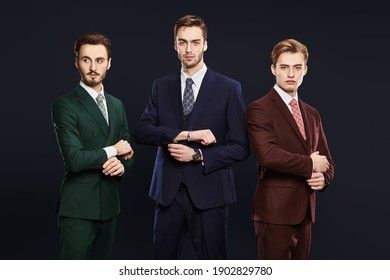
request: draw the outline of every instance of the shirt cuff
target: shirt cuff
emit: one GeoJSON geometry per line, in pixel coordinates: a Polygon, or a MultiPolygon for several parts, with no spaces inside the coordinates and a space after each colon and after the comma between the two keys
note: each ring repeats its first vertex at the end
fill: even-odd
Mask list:
{"type": "Polygon", "coordinates": [[[105,151],[107,155],[108,160],[109,159],[116,156],[117,155],[117,151],[116,150],[113,146],[111,146],[103,148],[105,151]]]}

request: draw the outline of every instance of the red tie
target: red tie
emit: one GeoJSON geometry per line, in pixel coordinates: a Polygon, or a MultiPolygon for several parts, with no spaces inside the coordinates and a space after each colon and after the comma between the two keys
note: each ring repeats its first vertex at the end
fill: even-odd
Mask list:
{"type": "Polygon", "coordinates": [[[306,136],[303,122],[301,114],[298,107],[297,101],[294,99],[292,99],[289,104],[292,108],[292,114],[295,120],[302,135],[305,140],[306,140],[306,136]]]}

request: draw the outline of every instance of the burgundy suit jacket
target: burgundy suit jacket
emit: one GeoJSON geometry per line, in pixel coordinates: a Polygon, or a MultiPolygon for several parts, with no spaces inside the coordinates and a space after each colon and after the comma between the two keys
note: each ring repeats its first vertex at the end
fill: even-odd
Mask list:
{"type": "Polygon", "coordinates": [[[329,185],[334,175],[335,166],[328,147],[319,112],[314,108],[299,99],[299,105],[304,122],[307,139],[304,140],[290,111],[277,92],[272,88],[266,95],[256,100],[248,106],[247,111],[248,130],[252,149],[257,162],[259,178],[252,205],[252,220],[275,224],[293,225],[302,222],[309,208],[310,210],[311,222],[315,222],[315,214],[316,192],[311,189],[305,181],[312,176],[313,165],[310,155],[317,150],[321,155],[325,155],[330,163],[330,169],[324,174],[329,185]]]}

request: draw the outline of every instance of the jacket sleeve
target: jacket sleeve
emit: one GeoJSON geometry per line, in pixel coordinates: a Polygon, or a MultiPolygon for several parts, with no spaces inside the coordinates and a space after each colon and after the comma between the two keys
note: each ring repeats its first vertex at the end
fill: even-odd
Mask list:
{"type": "Polygon", "coordinates": [[[279,147],[276,138],[273,128],[272,117],[268,112],[267,108],[263,105],[255,102],[248,106],[247,113],[249,136],[254,155],[258,164],[263,167],[276,171],[293,175],[302,176],[306,178],[310,178],[312,174],[313,164],[310,156],[296,153],[292,153],[279,147]]]}
{"type": "MultiPolygon", "coordinates": [[[[130,134],[129,132],[127,118],[125,109],[122,102],[121,103],[121,108],[122,114],[121,119],[122,121],[121,130],[119,133],[119,138],[125,140],[127,140],[130,144],[130,134]]],[[[119,159],[122,163],[125,169],[125,173],[124,174],[130,170],[134,163],[134,154],[130,159],[126,160],[122,159],[124,158],[120,156],[119,159]]]]}
{"type": "Polygon", "coordinates": [[[173,142],[173,140],[181,131],[181,130],[160,125],[158,118],[158,109],[157,86],[157,82],[153,81],[152,92],[148,103],[146,108],[142,114],[140,119],[136,125],[134,136],[136,142],[140,144],[145,144],[157,146],[166,145],[173,142]]]}
{"type": "Polygon", "coordinates": [[[77,115],[70,101],[62,99],[57,99],[57,100],[52,107],[52,119],[58,143],[64,162],[66,169],[72,172],[78,172],[93,169],[101,169],[107,158],[106,152],[102,149],[92,150],[85,150],[83,146],[77,126],[77,115]]]}
{"type": "Polygon", "coordinates": [[[218,143],[218,138],[216,144],[209,147],[205,147],[202,150],[204,158],[204,170],[206,174],[218,169],[228,167],[235,163],[246,159],[250,154],[247,126],[247,122],[245,112],[245,107],[242,96],[240,83],[237,82],[232,84],[228,97],[227,107],[223,108],[226,121],[225,125],[226,129],[225,136],[226,140],[222,143],[218,143]]]}

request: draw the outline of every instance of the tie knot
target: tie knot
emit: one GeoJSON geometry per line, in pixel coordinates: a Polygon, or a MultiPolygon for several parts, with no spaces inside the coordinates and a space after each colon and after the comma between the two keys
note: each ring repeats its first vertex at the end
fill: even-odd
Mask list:
{"type": "Polygon", "coordinates": [[[192,79],[191,78],[187,78],[186,81],[186,86],[192,86],[193,82],[194,83],[192,79]]]}
{"type": "Polygon", "coordinates": [[[96,98],[97,102],[101,102],[105,99],[104,98],[102,94],[98,94],[98,96],[96,98]]]}
{"type": "Polygon", "coordinates": [[[289,104],[293,107],[297,106],[297,103],[296,99],[292,99],[289,104]]]}

